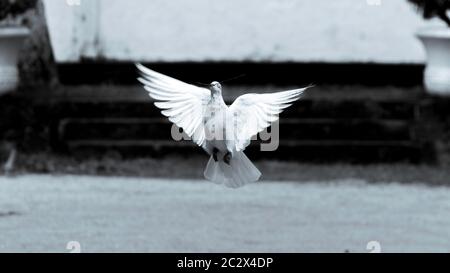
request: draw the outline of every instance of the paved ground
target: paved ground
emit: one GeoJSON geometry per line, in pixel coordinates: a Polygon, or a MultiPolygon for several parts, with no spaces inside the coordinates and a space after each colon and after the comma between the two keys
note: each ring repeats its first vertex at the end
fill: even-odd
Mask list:
{"type": "Polygon", "coordinates": [[[0,177],[0,252],[67,252],[66,245],[69,241],[79,241],[83,252],[257,252],[368,252],[365,247],[369,241],[379,241],[383,252],[439,251],[450,252],[450,187],[429,187],[421,185],[379,184],[374,185],[355,180],[347,180],[324,183],[263,182],[238,190],[229,190],[201,181],[193,180],[187,181],[138,178],[111,178],[80,176],[38,176],[29,175],[12,178],[0,177]]]}

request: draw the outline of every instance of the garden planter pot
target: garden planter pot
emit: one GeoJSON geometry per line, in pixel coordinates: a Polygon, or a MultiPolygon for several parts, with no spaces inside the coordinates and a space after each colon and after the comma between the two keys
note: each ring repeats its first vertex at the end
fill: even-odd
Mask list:
{"type": "Polygon", "coordinates": [[[16,89],[19,83],[19,76],[17,64],[20,50],[24,41],[29,35],[29,31],[27,28],[19,27],[0,27],[0,95],[14,90],[16,89]]]}
{"type": "Polygon", "coordinates": [[[427,55],[427,66],[426,66],[424,79],[427,92],[434,95],[450,96],[450,28],[444,27],[441,28],[438,27],[434,28],[425,28],[420,30],[417,35],[423,43],[425,47],[427,55]]]}

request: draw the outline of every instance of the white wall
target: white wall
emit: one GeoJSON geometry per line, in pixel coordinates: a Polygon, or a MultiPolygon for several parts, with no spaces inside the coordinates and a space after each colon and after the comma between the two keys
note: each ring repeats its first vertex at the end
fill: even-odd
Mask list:
{"type": "Polygon", "coordinates": [[[76,62],[82,57],[99,57],[113,60],[132,61],[236,61],[249,60],[253,61],[344,62],[417,63],[424,62],[424,51],[414,36],[415,30],[425,23],[406,0],[231,0],[224,1],[209,0],[45,0],[48,21],[55,54],[59,62],[76,62]]]}

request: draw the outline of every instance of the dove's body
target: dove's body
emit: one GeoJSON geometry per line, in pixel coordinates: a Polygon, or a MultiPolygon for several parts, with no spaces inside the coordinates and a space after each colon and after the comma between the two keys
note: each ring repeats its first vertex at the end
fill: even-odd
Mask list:
{"type": "Polygon", "coordinates": [[[246,156],[243,151],[250,143],[251,137],[262,131],[278,119],[278,115],[293,102],[298,99],[306,88],[270,94],[247,94],[240,97],[230,106],[225,105],[222,95],[222,86],[217,82],[213,82],[210,86],[210,90],[187,84],[149,69],[141,65],[137,65],[143,77],[139,79],[152,98],[156,100],[155,105],[163,110],[162,114],[178,126],[211,156],[204,173],[205,177],[212,182],[234,188],[240,187],[249,183],[258,181],[261,175],[259,171],[246,156]]]}
{"type": "Polygon", "coordinates": [[[232,150],[228,150],[226,140],[227,124],[227,115],[228,107],[221,96],[211,96],[211,100],[206,109],[206,113],[204,123],[206,138],[203,147],[211,156],[215,147],[217,149],[221,152],[225,153],[232,150]]]}
{"type": "Polygon", "coordinates": [[[214,148],[218,150],[220,154],[218,156],[222,155],[221,159],[225,154],[229,153],[233,154],[234,141],[232,137],[227,138],[227,133],[229,137],[233,128],[231,127],[229,115],[230,115],[229,107],[225,103],[220,93],[215,95],[211,96],[211,100],[206,109],[205,119],[204,124],[206,139],[203,147],[211,156],[214,152],[214,148]]]}
{"type": "Polygon", "coordinates": [[[233,188],[237,188],[249,183],[258,181],[261,175],[260,171],[255,167],[242,151],[237,151],[234,147],[236,147],[233,136],[233,119],[229,117],[232,113],[224,101],[220,93],[211,96],[211,100],[206,109],[207,113],[205,116],[205,129],[206,139],[202,147],[211,157],[204,172],[205,178],[217,184],[222,184],[233,188]]]}

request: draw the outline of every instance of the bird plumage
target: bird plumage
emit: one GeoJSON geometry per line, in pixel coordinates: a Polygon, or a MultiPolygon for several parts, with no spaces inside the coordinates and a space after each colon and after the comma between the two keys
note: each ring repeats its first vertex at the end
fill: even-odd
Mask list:
{"type": "Polygon", "coordinates": [[[138,79],[149,93],[150,97],[156,101],[155,106],[161,109],[161,113],[179,127],[211,156],[204,173],[205,177],[212,182],[234,188],[240,187],[249,183],[258,181],[261,175],[259,171],[246,156],[243,151],[250,143],[251,138],[270,126],[274,122],[278,120],[281,112],[301,97],[306,88],[275,93],[257,94],[246,94],[238,97],[232,105],[226,106],[222,96],[222,89],[219,82],[213,82],[208,89],[185,83],[147,68],[140,64],[136,64],[141,75],[138,79]]]}

